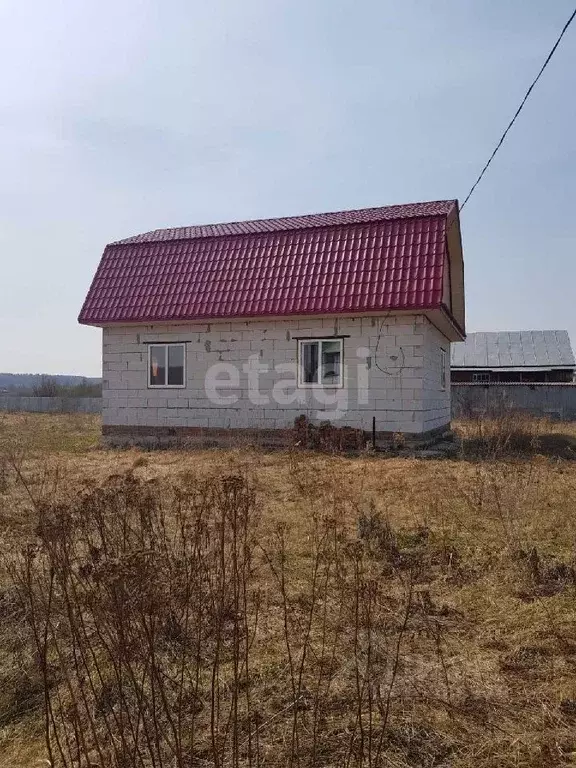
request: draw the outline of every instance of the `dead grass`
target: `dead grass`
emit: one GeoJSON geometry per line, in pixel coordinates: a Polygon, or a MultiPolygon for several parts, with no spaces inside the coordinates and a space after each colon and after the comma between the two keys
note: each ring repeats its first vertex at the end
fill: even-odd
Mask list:
{"type": "Polygon", "coordinates": [[[505,410],[488,417],[477,417],[456,423],[455,428],[462,441],[462,453],[465,458],[498,458],[516,456],[546,455],[552,457],[571,459],[576,459],[576,424],[561,422],[530,416],[517,411],[505,410]]]}
{"type": "Polygon", "coordinates": [[[24,452],[27,457],[85,451],[98,445],[100,433],[100,417],[92,414],[60,414],[0,413],[0,454],[9,452],[14,453],[24,452]]]}
{"type": "MultiPolygon", "coordinates": [[[[237,742],[257,733],[259,744],[253,766],[448,766],[456,768],[533,768],[576,764],[576,606],[575,601],[576,465],[571,461],[542,454],[542,435],[576,437],[573,424],[525,423],[523,449],[505,438],[513,425],[461,424],[457,428],[466,438],[488,440],[491,449],[467,454],[475,461],[328,456],[299,450],[269,453],[250,450],[158,452],[96,450],[98,422],[90,416],[7,416],[0,420],[0,439],[6,459],[0,472],[0,545],[4,566],[35,541],[40,508],[52,514],[54,500],[79,514],[78,498],[98,498],[131,482],[146,495],[153,489],[170,518],[173,494],[236,476],[255,496],[251,518],[255,567],[249,600],[259,599],[246,610],[254,636],[250,650],[251,721],[239,719],[237,742]],[[297,673],[306,648],[300,683],[293,689],[286,637],[297,673]],[[326,530],[338,532],[338,557],[322,537],[326,530]],[[299,750],[291,749],[295,715],[299,750]],[[347,571],[336,579],[336,563],[347,571]],[[375,757],[382,736],[382,753],[375,757]]],[[[5,571],[0,582],[0,767],[28,768],[47,756],[43,740],[41,676],[28,619],[5,571]]],[[[215,765],[207,724],[199,723],[198,738],[203,750],[196,765],[215,765]]],[[[229,707],[234,667],[222,668],[222,707],[229,707]]],[[[237,681],[246,715],[246,682],[237,681]]],[[[231,758],[220,766],[250,764],[231,758]]]]}

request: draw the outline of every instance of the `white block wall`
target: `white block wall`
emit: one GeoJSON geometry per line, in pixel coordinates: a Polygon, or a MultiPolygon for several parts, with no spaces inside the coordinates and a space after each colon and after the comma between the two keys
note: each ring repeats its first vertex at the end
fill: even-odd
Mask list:
{"type": "Polygon", "coordinates": [[[450,376],[450,342],[436,327],[428,322],[426,330],[424,377],[424,413],[423,432],[449,424],[451,416],[450,376]],[[442,360],[441,350],[445,350],[444,361],[445,368],[444,373],[445,388],[441,388],[442,374],[441,368],[442,360]]]}
{"type": "Polygon", "coordinates": [[[450,342],[423,316],[398,315],[383,317],[202,323],[174,325],[110,326],[103,330],[103,423],[109,425],[184,426],[218,428],[291,428],[296,416],[304,413],[314,422],[329,420],[338,425],[347,425],[370,430],[375,415],[377,431],[419,433],[450,423],[449,371],[446,375],[446,390],[440,388],[440,348],[446,349],[447,366],[450,358],[450,342]],[[329,338],[335,335],[344,336],[344,387],[340,389],[300,389],[296,387],[295,368],[298,338],[329,338]],[[148,342],[181,341],[186,343],[186,388],[147,388],[148,342]],[[230,370],[238,370],[238,386],[231,387],[230,370]],[[257,377],[258,391],[248,386],[257,377]],[[214,386],[215,378],[226,383],[214,386]]]}

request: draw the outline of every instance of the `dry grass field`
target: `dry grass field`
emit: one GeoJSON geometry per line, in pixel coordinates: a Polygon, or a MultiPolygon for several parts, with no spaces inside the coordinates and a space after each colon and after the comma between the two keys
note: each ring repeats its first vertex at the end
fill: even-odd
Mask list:
{"type": "Polygon", "coordinates": [[[98,447],[99,420],[89,415],[0,415],[0,767],[65,766],[241,767],[248,766],[527,768],[576,765],[576,570],[576,425],[510,419],[457,425],[464,442],[461,458],[437,460],[364,455],[352,457],[294,450],[269,452],[240,448],[204,451],[106,450],[98,447]]]}

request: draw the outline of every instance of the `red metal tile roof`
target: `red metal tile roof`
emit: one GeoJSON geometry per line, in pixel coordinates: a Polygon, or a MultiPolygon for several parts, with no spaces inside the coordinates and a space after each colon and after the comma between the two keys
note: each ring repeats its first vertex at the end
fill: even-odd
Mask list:
{"type": "Polygon", "coordinates": [[[355,313],[393,309],[419,309],[441,307],[442,301],[446,224],[447,217],[457,206],[454,200],[274,219],[159,230],[107,245],[78,319],[82,324],[98,324],[297,315],[355,313]]]}

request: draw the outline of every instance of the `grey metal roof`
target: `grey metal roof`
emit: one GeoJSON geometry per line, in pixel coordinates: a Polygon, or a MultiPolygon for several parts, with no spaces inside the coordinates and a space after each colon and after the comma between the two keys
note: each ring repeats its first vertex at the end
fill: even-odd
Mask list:
{"type": "Polygon", "coordinates": [[[494,369],[505,368],[509,370],[532,368],[543,368],[576,367],[568,333],[565,329],[544,331],[490,332],[469,333],[465,342],[456,342],[451,345],[451,367],[456,368],[471,368],[494,369]]]}

